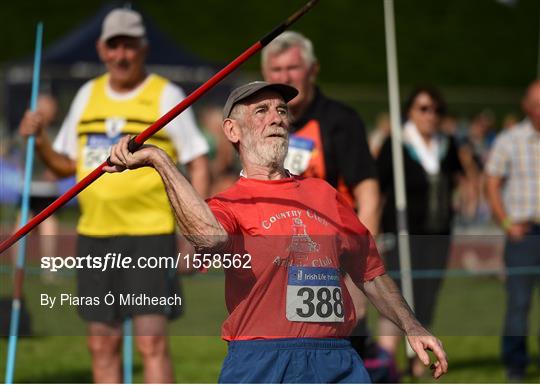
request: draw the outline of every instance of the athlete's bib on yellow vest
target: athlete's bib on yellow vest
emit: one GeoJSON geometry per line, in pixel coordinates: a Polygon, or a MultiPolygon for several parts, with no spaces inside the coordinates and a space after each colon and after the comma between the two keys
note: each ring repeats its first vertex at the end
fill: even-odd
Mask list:
{"type": "MultiPolygon", "coordinates": [[[[104,174],[78,195],[81,211],[78,227],[79,234],[91,236],[139,235],[150,235],[174,232],[174,221],[172,211],[160,176],[153,168],[142,168],[135,170],[127,170],[122,173],[104,174]]],[[[140,133],[160,117],[160,101],[167,80],[153,74],[147,78],[140,91],[133,98],[117,100],[110,97],[105,93],[109,75],[104,75],[94,80],[88,103],[83,112],[77,128],[78,141],[77,180],[81,179],[107,159],[112,145],[125,135],[140,133]]],[[[177,157],[176,151],[165,130],[161,130],[145,143],[158,146],[176,161],[177,157]]]]}

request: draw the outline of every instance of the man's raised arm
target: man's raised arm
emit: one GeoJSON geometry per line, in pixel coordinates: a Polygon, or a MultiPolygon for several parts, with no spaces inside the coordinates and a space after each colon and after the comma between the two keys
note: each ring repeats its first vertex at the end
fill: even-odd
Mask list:
{"type": "Polygon", "coordinates": [[[178,170],[173,162],[165,152],[154,146],[144,146],[133,154],[128,151],[128,143],[130,138],[126,136],[121,139],[111,150],[110,160],[113,166],[104,167],[105,172],[121,172],[127,169],[136,169],[142,167],[153,167],[162,178],[178,224],[183,235],[198,249],[220,249],[228,242],[228,234],[212,212],[202,197],[198,194],[190,183],[178,170]]]}

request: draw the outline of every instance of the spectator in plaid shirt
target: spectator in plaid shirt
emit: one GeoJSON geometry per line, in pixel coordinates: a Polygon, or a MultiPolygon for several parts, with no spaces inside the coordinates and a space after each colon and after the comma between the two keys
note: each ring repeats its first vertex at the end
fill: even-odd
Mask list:
{"type": "MultiPolygon", "coordinates": [[[[540,266],[540,110],[540,81],[536,80],[530,85],[522,102],[522,106],[527,118],[517,125],[514,130],[506,130],[499,134],[491,151],[486,168],[488,197],[494,216],[506,233],[505,262],[506,268],[527,268],[540,266]]],[[[507,305],[502,343],[502,356],[509,380],[518,381],[524,378],[529,359],[527,351],[527,320],[534,287],[538,275],[532,274],[509,274],[506,281],[507,305]]]]}

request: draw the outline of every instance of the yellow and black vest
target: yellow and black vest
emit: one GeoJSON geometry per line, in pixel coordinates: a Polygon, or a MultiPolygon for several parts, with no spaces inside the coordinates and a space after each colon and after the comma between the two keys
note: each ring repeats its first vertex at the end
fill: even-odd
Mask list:
{"type": "MultiPolygon", "coordinates": [[[[78,197],[81,209],[81,215],[78,225],[78,233],[89,236],[146,235],[172,233],[174,229],[174,217],[161,178],[153,168],[142,168],[114,174],[105,174],[80,193],[78,197]]],[[[93,80],[90,97],[78,123],[77,130],[78,139],[77,180],[81,179],[103,162],[109,154],[111,145],[117,142],[121,136],[140,133],[160,117],[160,102],[167,80],[155,75],[149,75],[137,93],[131,98],[118,100],[108,96],[106,91],[109,78],[107,74],[93,80]]],[[[161,130],[145,143],[159,146],[176,161],[177,155],[174,146],[165,130],[161,130]]]]}

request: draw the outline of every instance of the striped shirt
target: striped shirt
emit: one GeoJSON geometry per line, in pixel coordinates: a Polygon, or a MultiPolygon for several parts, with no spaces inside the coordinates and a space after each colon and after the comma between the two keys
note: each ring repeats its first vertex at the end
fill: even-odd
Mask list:
{"type": "Polygon", "coordinates": [[[503,132],[497,136],[486,166],[486,174],[504,178],[503,199],[505,210],[510,219],[515,222],[523,222],[528,221],[540,223],[540,132],[534,129],[529,120],[524,120],[512,129],[503,132]]]}

